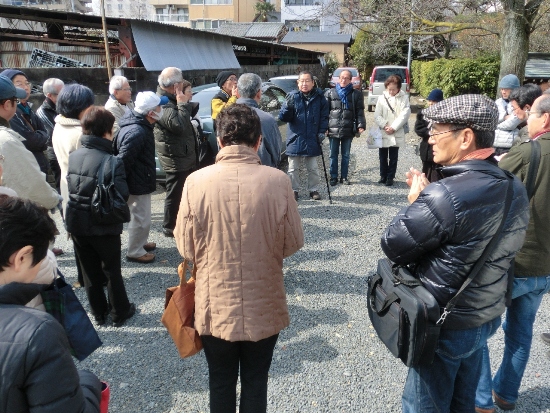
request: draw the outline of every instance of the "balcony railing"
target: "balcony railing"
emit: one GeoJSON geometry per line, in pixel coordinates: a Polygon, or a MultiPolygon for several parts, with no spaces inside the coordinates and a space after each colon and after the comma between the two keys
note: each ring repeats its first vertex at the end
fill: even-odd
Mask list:
{"type": "Polygon", "coordinates": [[[156,21],[169,22],[189,22],[189,16],[187,15],[173,14],[156,14],[156,21]]]}

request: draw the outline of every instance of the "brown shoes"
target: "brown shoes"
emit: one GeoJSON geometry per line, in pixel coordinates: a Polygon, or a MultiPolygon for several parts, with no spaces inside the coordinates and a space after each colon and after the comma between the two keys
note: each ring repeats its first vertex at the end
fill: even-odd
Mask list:
{"type": "Polygon", "coordinates": [[[145,264],[152,263],[155,259],[155,254],[149,253],[147,253],[142,256],[136,258],[127,256],[126,258],[128,261],[140,263],[145,264]]]}
{"type": "Polygon", "coordinates": [[[478,413],[495,413],[496,411],[495,407],[487,409],[478,407],[475,407],[475,412],[478,413]]]}
{"type": "Polygon", "coordinates": [[[143,246],[144,250],[148,252],[152,251],[156,249],[156,243],[154,242],[149,242],[144,245],[143,246]]]}
{"type": "Polygon", "coordinates": [[[62,249],[58,248],[52,248],[52,251],[55,256],[59,256],[65,253],[64,252],[62,249]]]}
{"type": "Polygon", "coordinates": [[[320,200],[321,198],[319,193],[317,192],[319,191],[313,191],[311,192],[310,193],[310,197],[314,200],[320,200]]]}
{"type": "Polygon", "coordinates": [[[506,401],[501,398],[493,391],[492,392],[494,402],[500,409],[505,411],[514,410],[515,408],[515,403],[511,403],[506,401]]]}

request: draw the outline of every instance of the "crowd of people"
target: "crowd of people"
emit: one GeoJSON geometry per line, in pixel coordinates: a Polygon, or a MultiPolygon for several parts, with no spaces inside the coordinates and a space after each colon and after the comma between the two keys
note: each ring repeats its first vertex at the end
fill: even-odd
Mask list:
{"type": "MultiPolygon", "coordinates": [[[[64,253],[53,245],[57,229],[49,213],[59,209],[74,246],[78,280],[74,287],[84,287],[95,324],[120,327],[138,311],[127,295],[121,265],[123,223],[127,223],[128,241],[126,260],[142,264],[154,262],[156,243],[148,241],[151,225],[151,195],[156,189],[155,152],[167,176],[162,233],[174,239],[182,258],[191,261],[196,268],[195,327],[201,336],[209,371],[211,413],[235,411],[237,379],[241,377],[240,412],[266,412],[268,374],[279,333],[290,324],[283,278],[283,260],[303,247],[304,236],[297,203],[301,187],[299,168],[305,163],[309,198],[318,201],[321,181],[317,163],[325,137],[329,137],[330,185],[350,184],[349,163],[352,140],[367,129],[362,93],[352,88],[350,71],[342,70],[335,88],[324,91],[315,87],[313,73],[304,70],[280,110],[279,119],[289,125],[285,144],[273,117],[259,108],[262,82],[258,74],[221,71],[216,80],[220,89],[210,104],[219,149],[214,165],[198,165],[202,125],[192,98],[192,86],[177,67],[168,67],[159,74],[157,91],[139,91],[133,99],[129,80],[122,76],[111,77],[106,105],[96,106],[94,93],[87,87],[53,78],[43,82],[44,102],[35,113],[28,103],[31,87],[25,72],[9,68],[0,73],[0,294],[0,335],[8,345],[0,348],[0,361],[10,375],[0,377],[0,412],[32,411],[35,406],[50,412],[98,412],[101,384],[93,372],[76,371],[62,327],[47,314],[39,293],[53,281],[57,270],[55,256],[64,253]],[[95,203],[102,186],[123,200],[125,213],[101,221],[95,203]],[[278,169],[284,144],[289,161],[287,175],[278,169]],[[65,383],[55,392],[46,391],[53,374],[65,383]],[[53,175],[52,186],[46,180],[46,173],[53,175]]],[[[411,168],[406,177],[409,204],[398,213],[381,236],[382,250],[392,262],[408,266],[442,307],[456,294],[500,226],[504,229],[478,276],[467,286],[453,311],[445,319],[432,365],[410,367],[402,399],[403,412],[475,411],[482,413],[514,409],[532,342],[534,320],[544,294],[550,289],[550,251],[546,158],[550,151],[550,96],[534,85],[521,85],[516,75],[507,75],[499,83],[502,97],[495,102],[484,96],[469,94],[444,99],[442,89],[434,89],[427,97],[428,107],[418,114],[414,130],[420,138],[421,171],[411,168]],[[499,327],[504,312],[504,359],[492,378],[487,341],[499,327]]],[[[392,186],[396,177],[399,150],[405,143],[411,109],[399,75],[388,76],[374,115],[374,124],[381,132],[382,146],[379,150],[380,185],[392,186]]]]}

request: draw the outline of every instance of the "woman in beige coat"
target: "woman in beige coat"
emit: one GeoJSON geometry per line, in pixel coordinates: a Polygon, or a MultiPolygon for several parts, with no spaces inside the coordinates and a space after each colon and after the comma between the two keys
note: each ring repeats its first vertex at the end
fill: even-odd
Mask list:
{"type": "Polygon", "coordinates": [[[401,91],[402,81],[401,77],[397,75],[390,75],[384,83],[386,89],[378,99],[375,112],[375,122],[381,130],[383,147],[379,149],[380,171],[381,179],[377,182],[389,186],[393,185],[397,167],[399,147],[405,144],[405,132],[404,128],[407,123],[411,113],[408,95],[405,92],[401,91]]]}
{"type": "Polygon", "coordinates": [[[287,175],[277,169],[261,165],[257,152],[261,139],[261,125],[257,114],[246,105],[236,104],[221,111],[216,120],[219,144],[221,149],[216,158],[216,164],[193,173],[186,179],[174,234],[178,249],[183,257],[193,261],[197,268],[195,299],[195,327],[201,335],[209,368],[210,412],[235,412],[237,379],[240,367],[241,385],[240,412],[262,413],[267,410],[267,380],[274,348],[280,331],[290,324],[283,279],[283,258],[290,256],[301,248],[304,242],[302,226],[290,181],[287,175]]]}

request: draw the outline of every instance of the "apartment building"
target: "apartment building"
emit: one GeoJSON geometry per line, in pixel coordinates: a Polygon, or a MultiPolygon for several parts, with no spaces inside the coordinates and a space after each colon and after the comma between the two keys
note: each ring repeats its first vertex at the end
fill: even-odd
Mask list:
{"type": "Polygon", "coordinates": [[[282,0],[281,7],[281,21],[288,27],[290,31],[309,32],[317,32],[321,31],[325,32],[336,33],[340,30],[340,2],[336,0],[282,0]]]}
{"type": "Polygon", "coordinates": [[[111,17],[154,20],[155,9],[151,6],[147,0],[104,0],[106,16],[111,17]]]}
{"type": "Polygon", "coordinates": [[[43,9],[75,12],[88,13],[92,12],[91,5],[92,0],[0,0],[0,4],[13,6],[24,7],[42,8],[43,9]]]}
{"type": "MultiPolygon", "coordinates": [[[[252,22],[256,14],[254,6],[259,0],[149,0],[149,2],[155,9],[155,21],[160,21],[170,23],[175,25],[199,29],[216,29],[226,22],[252,22]]],[[[274,4],[277,11],[280,10],[280,0],[265,0],[274,4]]]]}

